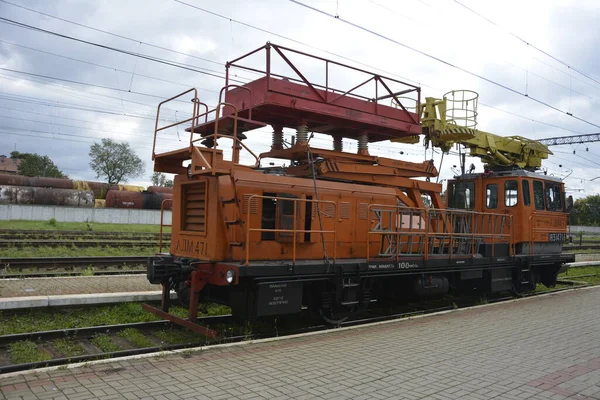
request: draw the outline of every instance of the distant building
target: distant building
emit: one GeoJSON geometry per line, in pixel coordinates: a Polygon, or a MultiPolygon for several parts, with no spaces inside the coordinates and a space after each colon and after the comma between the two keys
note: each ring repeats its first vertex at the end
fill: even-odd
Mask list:
{"type": "Polygon", "coordinates": [[[4,155],[0,155],[0,173],[9,174],[17,174],[18,168],[18,167],[20,160],[13,159],[5,156],[4,155]]]}

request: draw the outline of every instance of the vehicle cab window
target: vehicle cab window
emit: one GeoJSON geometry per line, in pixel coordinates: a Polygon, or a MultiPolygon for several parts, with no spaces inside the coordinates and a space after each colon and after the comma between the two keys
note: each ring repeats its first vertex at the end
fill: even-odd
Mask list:
{"type": "Polygon", "coordinates": [[[464,209],[473,209],[475,205],[475,186],[473,181],[468,181],[464,182],[451,182],[451,197],[449,203],[450,208],[464,209]]]}
{"type": "Polygon", "coordinates": [[[562,195],[560,185],[553,183],[546,183],[546,209],[550,211],[562,211],[562,195]]]}
{"type": "Polygon", "coordinates": [[[505,182],[505,191],[504,196],[505,202],[505,206],[512,207],[518,204],[518,182],[515,180],[509,180],[505,182]]]}
{"type": "Polygon", "coordinates": [[[530,200],[530,196],[529,181],[527,180],[523,180],[522,183],[523,197],[524,205],[526,206],[530,206],[531,202],[530,200]]]}
{"type": "Polygon", "coordinates": [[[533,182],[534,198],[534,202],[536,210],[543,210],[545,209],[544,204],[544,192],[543,183],[540,181],[535,180],[533,182]]]}
{"type": "Polygon", "coordinates": [[[497,208],[498,202],[498,189],[497,184],[488,184],[486,187],[486,208],[490,209],[494,209],[497,208]]]}

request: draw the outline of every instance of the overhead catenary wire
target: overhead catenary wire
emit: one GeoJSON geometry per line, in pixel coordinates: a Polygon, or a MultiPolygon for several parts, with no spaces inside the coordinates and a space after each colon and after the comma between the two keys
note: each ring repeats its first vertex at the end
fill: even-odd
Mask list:
{"type": "Polygon", "coordinates": [[[578,120],[589,125],[600,128],[600,125],[594,123],[581,118],[541,100],[523,93],[504,84],[498,82],[462,67],[406,44],[358,24],[314,7],[297,0],[287,0],[293,3],[318,13],[336,20],[385,40],[434,60],[448,66],[468,74],[496,86],[513,93],[527,98],[537,103],[578,120]]]}
{"type": "Polygon", "coordinates": [[[162,46],[161,46],[137,39],[105,30],[93,27],[92,26],[80,23],[48,13],[37,10],[7,1],[8,0],[0,0],[0,2],[41,15],[58,20],[81,27],[82,27],[112,36],[127,40],[136,43],[177,54],[219,65],[223,65],[225,63],[207,59],[192,54],[179,51],[162,46]]]}
{"type": "MultiPolygon", "coordinates": [[[[28,50],[61,58],[102,68],[133,75],[135,71],[130,71],[89,61],[84,60],[39,49],[3,40],[0,40],[0,43],[4,43],[13,46],[23,48],[28,50]]],[[[186,87],[190,87],[190,85],[166,79],[139,73],[140,72],[135,72],[135,76],[154,80],[186,87]]],[[[200,90],[217,94],[220,93],[216,90],[195,86],[199,90],[200,90]]],[[[131,92],[131,86],[128,92],[131,92]]]]}
{"type": "MultiPolygon", "coordinates": [[[[0,17],[0,22],[6,23],[18,27],[44,33],[77,42],[86,44],[107,50],[124,54],[134,57],[138,57],[149,61],[206,75],[222,79],[225,77],[217,74],[220,72],[209,70],[204,68],[181,63],[144,54],[130,51],[82,39],[52,31],[40,28],[17,21],[2,17],[0,17]]],[[[240,83],[245,83],[234,78],[230,78],[230,81],[240,83]]]]}
{"type": "MultiPolygon", "coordinates": [[[[542,123],[544,122],[534,120],[517,114],[508,112],[508,111],[500,109],[501,108],[494,108],[498,110],[498,111],[505,112],[523,118],[530,120],[534,122],[542,123]]],[[[554,125],[554,126],[550,124],[544,123],[545,125],[552,126],[559,129],[563,129],[575,132],[579,132],[567,128],[559,127],[554,125]]],[[[180,3],[185,4],[184,2],[178,1],[180,3]]],[[[89,26],[86,26],[82,24],[81,25],[89,28],[89,26]]],[[[8,2],[7,2],[5,3],[12,4],[8,2]]],[[[89,29],[93,29],[95,28],[91,28],[89,29]]],[[[107,33],[110,34],[112,33],[107,33]]],[[[407,78],[402,78],[405,79],[407,78]]]]}
{"type": "MultiPolygon", "coordinates": [[[[172,0],[178,3],[225,20],[234,22],[240,25],[301,45],[333,56],[371,69],[376,70],[403,80],[436,90],[442,90],[429,85],[424,84],[417,80],[401,76],[393,72],[362,62],[353,59],[325,49],[320,48],[275,32],[255,26],[246,22],[241,21],[234,18],[217,13],[181,0],[172,0]]],[[[577,133],[583,133],[583,132],[551,124],[529,117],[518,114],[480,101],[479,105],[497,110],[503,113],[521,118],[526,119],[532,122],[560,129],[577,133]]]]}
{"type": "MultiPolygon", "coordinates": [[[[271,34],[302,45],[316,49],[343,59],[351,61],[361,65],[367,66],[371,68],[375,68],[386,73],[393,74],[380,69],[323,49],[320,49],[297,40],[245,23],[202,8],[185,2],[180,0],[173,0],[179,3],[185,5],[224,19],[267,33],[271,34]]],[[[66,22],[121,38],[136,42],[140,41],[130,38],[126,36],[103,30],[62,18],[58,17],[29,8],[20,6],[4,0],[0,0],[5,3],[18,7],[66,22]]],[[[580,132],[550,124],[527,117],[496,107],[481,103],[482,106],[489,107],[508,114],[530,120],[530,121],[562,129],[579,133],[580,132]]],[[[405,80],[417,83],[417,81],[394,74],[393,75],[405,80]]],[[[199,58],[203,60],[212,62],[216,64],[222,64],[217,61],[210,60],[203,58],[199,58]]],[[[160,46],[153,45],[145,42],[141,42],[154,47],[169,50],[160,46]]],[[[193,57],[193,55],[181,52],[173,51],[173,52],[193,57]]],[[[135,55],[133,52],[127,52],[131,55],[135,55]]]]}
{"type": "Polygon", "coordinates": [[[512,36],[526,45],[532,48],[550,58],[585,77],[599,84],[600,84],[600,81],[589,74],[574,66],[564,61],[544,50],[543,50],[532,43],[526,40],[520,36],[502,27],[490,19],[486,17],[457,0],[452,0],[457,4],[466,9],[472,13],[483,19],[512,36]]]}

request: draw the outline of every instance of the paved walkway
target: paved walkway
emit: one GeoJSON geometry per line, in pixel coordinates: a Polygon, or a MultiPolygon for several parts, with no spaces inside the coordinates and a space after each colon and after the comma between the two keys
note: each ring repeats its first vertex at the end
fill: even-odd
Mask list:
{"type": "Polygon", "coordinates": [[[227,347],[206,351],[100,364],[77,368],[0,379],[0,399],[119,399],[171,399],[188,398],[217,399],[286,398],[305,399],[460,399],[600,399],[600,287],[429,317],[283,340],[227,347]]]}
{"type": "Polygon", "coordinates": [[[39,296],[81,294],[112,293],[153,291],[161,291],[160,285],[151,285],[148,281],[145,275],[126,275],[124,276],[56,277],[42,278],[0,279],[0,298],[6,298],[30,296],[39,296]]]}

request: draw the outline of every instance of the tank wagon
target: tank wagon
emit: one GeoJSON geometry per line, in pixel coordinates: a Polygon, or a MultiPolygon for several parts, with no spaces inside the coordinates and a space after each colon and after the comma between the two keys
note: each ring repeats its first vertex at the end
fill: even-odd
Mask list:
{"type": "MultiPolygon", "coordinates": [[[[106,200],[105,207],[110,208],[121,208],[144,209],[160,210],[165,200],[171,200],[174,195],[167,193],[154,193],[146,191],[142,192],[134,192],[111,190],[106,194],[106,200]]],[[[167,210],[171,210],[171,202],[169,201],[164,204],[163,209],[167,210]]]]}
{"type": "Polygon", "coordinates": [[[58,189],[38,187],[29,187],[2,185],[0,188],[0,204],[45,205],[61,206],[80,207],[85,207],[90,208],[94,207],[94,194],[90,191],[83,191],[68,189],[58,189]]]}
{"type": "Polygon", "coordinates": [[[200,300],[229,305],[235,317],[248,319],[301,312],[303,306],[333,324],[367,308],[372,302],[402,301],[413,296],[443,295],[451,290],[491,292],[512,291],[520,293],[534,289],[537,283],[552,287],[563,264],[575,256],[560,253],[566,234],[569,199],[565,199],[563,182],[535,171],[549,152],[522,139],[516,151],[512,146],[514,139],[504,142],[498,137],[477,130],[468,111],[472,101],[453,103],[454,97],[421,100],[420,87],[270,43],[225,65],[228,78],[216,108],[209,111],[193,88],[158,105],[153,154],[154,170],[174,174],[171,245],[169,252],[149,258],[147,274],[150,282],[163,284],[162,309],[144,305],[147,310],[207,335],[213,332],[195,323],[200,300]],[[388,140],[415,143],[423,134],[428,142],[446,151],[454,143],[461,143],[487,162],[485,172],[464,171],[449,183],[446,203],[441,200],[442,185],[430,181],[439,174],[432,160],[418,163],[370,155],[369,143],[388,140]],[[185,96],[191,97],[192,117],[184,121],[190,134],[189,146],[165,153],[155,153],[157,133],[175,125],[158,126],[162,105],[185,96]],[[244,142],[249,135],[263,135],[265,126],[272,127],[271,150],[257,156],[244,142]],[[290,59],[304,58],[323,69],[324,82],[311,82],[290,59]],[[230,68],[250,70],[263,76],[242,86],[229,83],[230,68]],[[190,309],[186,321],[169,314],[169,291],[176,290],[179,300],[190,309]],[[332,71],[360,77],[353,88],[332,88],[332,71]],[[332,149],[315,148],[311,143],[312,131],[331,136],[332,149]],[[356,140],[357,152],[346,152],[342,147],[342,138],[356,140]],[[283,142],[283,128],[296,130],[294,144],[283,142]],[[264,159],[285,160],[286,167],[262,167],[264,159]],[[256,55],[267,61],[262,69],[247,60],[256,55]],[[464,124],[451,110],[463,111],[470,116],[464,124]],[[280,74],[275,67],[283,65],[295,75],[280,74]],[[419,107],[410,109],[405,98],[410,95],[419,107]],[[218,143],[232,143],[225,153],[218,143]]]}
{"type": "MultiPolygon", "coordinates": [[[[78,207],[150,209],[157,210],[161,209],[162,202],[172,198],[173,189],[169,187],[149,186],[147,190],[140,186],[130,185],[109,185],[108,183],[45,177],[32,177],[17,175],[0,174],[0,204],[24,204],[47,205],[74,206],[78,207]],[[91,194],[91,204],[89,198],[91,194]]],[[[171,202],[166,202],[163,208],[167,210],[171,209],[171,202]]]]}
{"type": "Polygon", "coordinates": [[[121,191],[140,192],[145,191],[144,187],[132,185],[109,185],[108,183],[89,181],[66,179],[62,178],[32,177],[17,175],[0,174],[0,185],[22,186],[29,187],[49,188],[54,189],[71,189],[81,191],[91,191],[96,199],[105,199],[108,191],[111,190],[121,191]]]}

